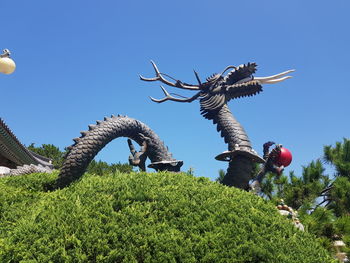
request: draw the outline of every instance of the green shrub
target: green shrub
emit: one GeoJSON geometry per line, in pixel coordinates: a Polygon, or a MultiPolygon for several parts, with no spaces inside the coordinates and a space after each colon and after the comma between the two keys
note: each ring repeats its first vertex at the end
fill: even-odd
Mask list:
{"type": "Polygon", "coordinates": [[[115,163],[109,164],[106,162],[99,160],[101,161],[98,161],[92,160],[89,165],[87,169],[87,173],[94,174],[99,174],[114,173],[118,172],[125,173],[131,173],[133,170],[133,166],[129,165],[130,164],[115,163]]]}
{"type": "Polygon", "coordinates": [[[102,176],[86,174],[81,180],[67,188],[51,192],[45,192],[45,185],[52,183],[57,176],[40,174],[0,179],[0,262],[333,262],[331,258],[314,237],[293,227],[289,221],[278,214],[276,209],[266,201],[249,193],[212,182],[205,178],[197,178],[186,174],[164,173],[133,173],[129,174],[115,173],[102,176]]]}

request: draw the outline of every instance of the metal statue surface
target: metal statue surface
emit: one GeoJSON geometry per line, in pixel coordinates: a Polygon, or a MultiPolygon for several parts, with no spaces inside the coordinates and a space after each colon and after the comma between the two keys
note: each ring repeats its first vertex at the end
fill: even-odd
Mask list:
{"type": "MultiPolygon", "coordinates": [[[[201,82],[197,72],[194,72],[198,85],[189,84],[176,80],[168,75],[160,72],[154,62],[152,63],[156,76],[152,78],[147,78],[140,76],[141,80],[150,82],[159,81],[169,86],[182,89],[196,91],[195,95],[187,98],[180,95],[172,95],[161,85],[165,97],[161,99],[150,98],[153,102],[161,103],[166,101],[185,102],[191,102],[199,99],[201,113],[205,118],[213,121],[224,140],[228,145],[228,150],[216,156],[217,160],[230,162],[223,182],[224,184],[248,190],[254,164],[256,162],[264,164],[257,181],[262,178],[267,171],[278,172],[275,167],[271,166],[274,151],[269,152],[268,148],[272,145],[264,144],[264,158],[260,157],[253,149],[246,132],[230,111],[227,104],[230,100],[243,97],[256,95],[262,91],[262,85],[278,83],[291,77],[286,75],[294,71],[289,70],[276,75],[262,78],[252,76],[256,71],[257,64],[253,63],[237,66],[228,66],[219,74],[215,74],[207,78],[205,82],[201,82]]],[[[57,187],[64,187],[82,176],[88,165],[102,148],[111,141],[119,137],[127,137],[130,151],[129,161],[131,165],[138,166],[141,170],[145,170],[145,162],[147,157],[152,161],[148,167],[158,170],[179,171],[183,162],[173,158],[171,154],[160,139],[150,128],[140,121],[124,116],[113,116],[105,117],[103,121],[98,121],[93,125],[89,125],[89,130],[81,132],[81,137],[73,139],[75,143],[69,147],[57,181],[57,187]],[[141,151],[136,151],[130,139],[138,143],[141,147],[141,151]]],[[[26,148],[22,147],[20,143],[11,132],[6,132],[10,139],[4,137],[1,132],[8,128],[0,121],[0,152],[0,156],[7,156],[7,160],[11,160],[14,167],[22,163],[28,165],[32,164],[36,165],[40,164],[49,167],[48,160],[29,152],[26,148]],[[18,164],[14,161],[14,157],[23,159],[18,164]],[[27,158],[32,161],[22,161],[27,158]],[[12,154],[12,159],[8,157],[12,154]]],[[[27,169],[32,170],[33,166],[27,169]]]]}
{"type": "Polygon", "coordinates": [[[234,117],[229,109],[227,104],[230,100],[242,97],[251,96],[261,93],[263,84],[274,84],[285,80],[292,77],[287,75],[295,70],[289,70],[273,76],[265,77],[256,77],[252,75],[256,72],[257,65],[253,63],[237,66],[228,66],[219,74],[214,74],[206,79],[206,81],[202,83],[196,71],[194,71],[198,84],[194,85],[185,83],[175,79],[166,74],[160,72],[155,63],[151,61],[153,67],[155,71],[156,76],[152,78],[147,78],[140,76],[141,80],[150,82],[159,81],[169,86],[181,89],[197,91],[192,97],[185,97],[178,95],[171,95],[162,85],[161,88],[166,96],[161,99],[155,99],[151,97],[152,101],[159,103],[167,101],[184,102],[191,102],[198,99],[200,103],[200,110],[202,115],[207,119],[211,120],[217,125],[217,129],[228,145],[228,150],[217,156],[216,159],[229,162],[229,166],[226,174],[223,180],[224,184],[237,187],[244,189],[248,189],[254,162],[265,163],[265,160],[258,155],[252,148],[250,141],[244,129],[234,117]],[[230,71],[225,75],[228,70],[230,71]]]}
{"type": "Polygon", "coordinates": [[[256,177],[250,185],[251,190],[257,193],[259,193],[261,189],[260,185],[266,174],[269,172],[273,173],[279,176],[281,175],[285,167],[282,165],[277,164],[277,160],[279,155],[280,155],[282,146],[281,144],[276,144],[275,142],[269,141],[270,142],[266,142],[263,146],[263,151],[264,155],[263,158],[265,162],[262,166],[256,177]],[[273,148],[270,152],[270,147],[275,144],[275,148],[273,148]]]}
{"type": "Polygon", "coordinates": [[[122,137],[126,137],[135,141],[141,146],[141,151],[137,152],[129,139],[128,143],[131,153],[131,157],[129,157],[129,163],[133,165],[139,166],[141,170],[145,170],[145,161],[148,156],[152,163],[148,167],[161,171],[165,170],[170,171],[180,171],[183,162],[173,158],[171,154],[155,132],[154,132],[145,124],[135,119],[120,115],[116,116],[112,115],[111,117],[105,117],[103,121],[98,121],[93,125],[89,125],[89,131],[81,131],[81,137],[73,139],[75,143],[68,148],[68,152],[60,172],[56,185],[61,188],[80,178],[85,171],[88,165],[102,148],[104,148],[108,143],[117,138],[122,137]]]}

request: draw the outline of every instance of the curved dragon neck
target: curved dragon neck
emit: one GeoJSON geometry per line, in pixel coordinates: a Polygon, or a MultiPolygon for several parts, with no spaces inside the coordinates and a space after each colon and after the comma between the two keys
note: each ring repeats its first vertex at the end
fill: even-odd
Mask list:
{"type": "Polygon", "coordinates": [[[226,152],[229,157],[229,166],[225,176],[223,179],[222,183],[229,186],[234,186],[243,189],[248,189],[249,185],[249,181],[252,177],[252,172],[254,167],[254,163],[261,159],[252,148],[251,143],[244,129],[233,115],[226,104],[216,112],[209,115],[210,117],[217,126],[217,130],[221,132],[221,136],[224,137],[224,141],[228,144],[228,152],[226,152]]]}
{"type": "Polygon", "coordinates": [[[227,142],[229,151],[233,151],[237,145],[243,148],[247,148],[248,151],[252,149],[250,141],[244,129],[240,124],[235,118],[231,112],[226,104],[216,113],[218,114],[213,115],[213,123],[218,125],[216,130],[221,131],[221,137],[225,137],[224,138],[226,144],[227,142]]]}

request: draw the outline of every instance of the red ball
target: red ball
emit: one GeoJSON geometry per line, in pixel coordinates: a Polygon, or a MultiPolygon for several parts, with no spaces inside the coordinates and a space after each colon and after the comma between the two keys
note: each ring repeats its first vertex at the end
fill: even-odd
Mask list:
{"type": "Polygon", "coordinates": [[[291,152],[287,149],[282,147],[280,153],[277,157],[275,163],[277,166],[281,166],[283,165],[285,167],[289,166],[292,161],[292,156],[291,152]]]}

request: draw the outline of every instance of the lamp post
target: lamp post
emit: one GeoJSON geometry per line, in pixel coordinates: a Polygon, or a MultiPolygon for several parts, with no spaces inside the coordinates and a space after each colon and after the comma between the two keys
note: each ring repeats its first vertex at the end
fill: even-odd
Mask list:
{"type": "Polygon", "coordinates": [[[11,53],[10,52],[8,49],[4,49],[2,54],[0,54],[0,73],[9,74],[13,73],[16,67],[16,65],[14,61],[10,58],[11,53]]]}

